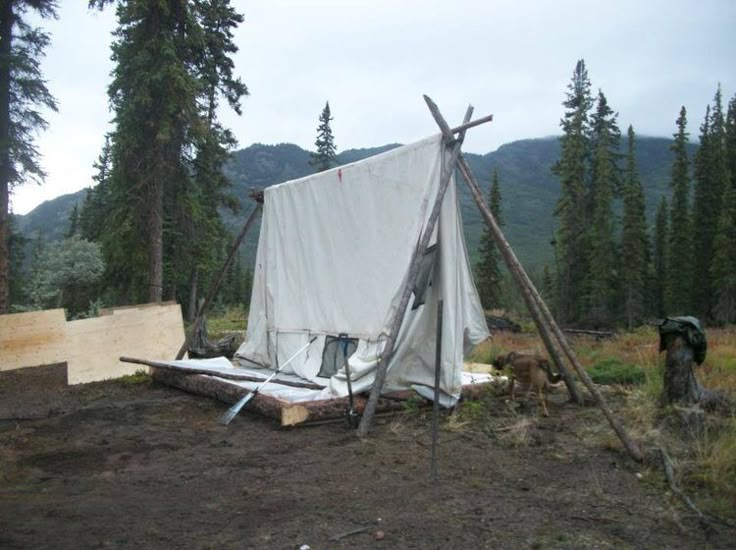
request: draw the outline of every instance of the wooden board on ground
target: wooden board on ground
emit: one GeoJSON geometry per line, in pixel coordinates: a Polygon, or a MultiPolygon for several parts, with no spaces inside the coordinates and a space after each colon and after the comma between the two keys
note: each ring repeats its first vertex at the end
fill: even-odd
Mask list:
{"type": "Polygon", "coordinates": [[[118,311],[109,309],[106,316],[66,322],[62,309],[5,315],[0,316],[0,371],[4,371],[60,363],[67,363],[69,385],[114,378],[133,373],[143,367],[118,362],[121,355],[137,354],[158,359],[172,359],[185,337],[180,306],[176,304],[147,305],[122,308],[118,311]]]}

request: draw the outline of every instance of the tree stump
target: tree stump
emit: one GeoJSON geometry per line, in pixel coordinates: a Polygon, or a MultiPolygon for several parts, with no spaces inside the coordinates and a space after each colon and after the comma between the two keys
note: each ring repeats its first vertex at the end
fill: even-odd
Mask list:
{"type": "Polygon", "coordinates": [[[667,354],[666,354],[662,400],[663,404],[693,405],[699,402],[703,394],[703,389],[698,382],[695,376],[694,369],[695,364],[693,348],[688,344],[683,336],[677,335],[670,335],[667,339],[666,344],[667,354]]]}

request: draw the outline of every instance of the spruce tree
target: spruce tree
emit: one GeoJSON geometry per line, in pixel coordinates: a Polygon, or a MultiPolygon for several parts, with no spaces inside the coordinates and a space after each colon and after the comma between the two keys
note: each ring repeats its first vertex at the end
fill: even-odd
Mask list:
{"type": "Polygon", "coordinates": [[[714,241],[714,256],[712,264],[712,274],[715,290],[714,313],[715,320],[723,324],[736,322],[736,186],[729,184],[723,196],[723,206],[714,241]]]}
{"type": "Polygon", "coordinates": [[[627,133],[628,138],[625,175],[623,185],[623,212],[621,254],[621,285],[625,320],[629,329],[633,328],[643,318],[645,311],[645,295],[647,283],[649,255],[649,245],[646,226],[644,194],[639,177],[635,152],[635,135],[633,127],[629,125],[627,133]]]}
{"type": "Polygon", "coordinates": [[[714,251],[714,242],[721,213],[723,193],[728,179],[726,156],[726,136],[720,85],[714,97],[712,110],[707,106],[705,119],[701,128],[700,145],[694,160],[695,174],[693,208],[694,277],[696,283],[693,288],[693,303],[694,313],[705,319],[711,319],[712,313],[714,291],[711,273],[711,267],[714,251]]]}
{"type": "Polygon", "coordinates": [[[318,172],[326,171],[336,165],[336,148],[330,123],[333,119],[330,109],[329,102],[327,102],[319,118],[319,124],[317,130],[317,138],[315,142],[316,151],[311,154],[310,165],[318,172]]]}
{"type": "Polygon", "coordinates": [[[714,318],[721,323],[731,323],[736,322],[736,148],[736,95],[729,103],[724,132],[725,139],[724,156],[724,162],[729,168],[728,173],[729,177],[726,182],[723,197],[721,202],[722,206],[714,242],[714,255],[711,270],[715,295],[714,308],[714,318]]]}
{"type": "MultiPolygon", "coordinates": [[[[231,56],[236,50],[232,40],[232,29],[243,19],[231,9],[227,0],[164,0],[153,2],[142,0],[118,0],[118,23],[112,57],[116,64],[109,90],[110,101],[115,114],[115,129],[112,136],[112,172],[109,177],[109,195],[113,203],[109,215],[115,224],[103,239],[124,243],[127,257],[127,276],[115,283],[121,291],[127,286],[131,300],[161,301],[162,296],[175,297],[178,286],[188,279],[189,268],[210,260],[207,251],[222,249],[223,232],[216,205],[229,201],[224,192],[228,183],[218,175],[234,139],[217,121],[217,97],[224,97],[239,112],[239,99],[245,92],[244,84],[233,77],[231,56]],[[193,228],[201,229],[194,240],[191,232],[193,228]]],[[[115,252],[106,248],[108,267],[117,264],[115,252]]],[[[94,0],[91,4],[102,7],[112,1],[94,0]]]]}
{"type": "MultiPolygon", "coordinates": [[[[481,236],[479,248],[479,260],[476,266],[476,282],[482,306],[486,309],[502,307],[502,301],[500,255],[489,229],[485,228],[481,236]]],[[[501,195],[497,171],[494,170],[489,195],[489,204],[491,212],[499,226],[503,225],[501,214],[501,195]]]]}
{"type": "Polygon", "coordinates": [[[69,226],[64,236],[66,238],[70,238],[79,233],[79,206],[75,203],[69,215],[69,226]]]}
{"type": "Polygon", "coordinates": [[[592,219],[588,229],[587,248],[589,270],[586,275],[587,305],[586,320],[596,326],[610,326],[614,323],[616,311],[616,293],[618,270],[614,229],[613,205],[614,193],[620,185],[620,169],[617,163],[619,154],[620,132],[616,121],[617,115],[611,110],[603,93],[599,92],[596,110],[592,118],[592,176],[589,201],[592,211],[592,219]]]}
{"type": "Polygon", "coordinates": [[[555,214],[559,219],[559,227],[555,238],[558,262],[556,277],[556,309],[560,322],[565,324],[577,321],[581,314],[582,304],[581,295],[587,270],[584,237],[580,229],[587,226],[589,219],[586,203],[586,189],[589,123],[588,113],[592,105],[588,75],[584,60],[577,61],[563,106],[567,109],[561,123],[563,134],[560,140],[561,156],[553,168],[553,173],[560,177],[561,195],[556,207],[555,214]]]}
{"type": "Polygon", "coordinates": [[[690,314],[692,305],[693,273],[693,250],[689,201],[690,185],[689,162],[687,151],[688,138],[686,109],[683,105],[676,123],[677,129],[671,149],[674,154],[671,175],[672,198],[670,213],[666,294],[665,299],[668,315],[690,314]]]}
{"type": "Polygon", "coordinates": [[[666,303],[665,299],[667,280],[667,271],[668,261],[667,257],[669,245],[669,210],[666,198],[662,197],[657,209],[655,225],[653,260],[653,277],[654,311],[657,317],[661,318],[666,316],[666,303]]]}
{"type": "Polygon", "coordinates": [[[8,313],[10,304],[10,196],[15,186],[28,181],[42,182],[45,175],[38,161],[39,154],[34,144],[35,133],[47,127],[47,123],[38,111],[40,106],[56,111],[56,102],[48,90],[40,69],[40,59],[50,41],[49,36],[38,28],[31,27],[25,19],[26,14],[34,14],[43,18],[56,18],[57,1],[53,0],[1,0],[0,5],[0,314],[8,313]]]}

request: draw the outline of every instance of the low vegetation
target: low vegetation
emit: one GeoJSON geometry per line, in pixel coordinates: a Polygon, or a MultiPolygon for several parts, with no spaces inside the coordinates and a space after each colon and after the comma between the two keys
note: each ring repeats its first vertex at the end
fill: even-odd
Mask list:
{"type": "MultiPolygon", "coordinates": [[[[633,331],[620,333],[612,338],[599,340],[581,335],[570,340],[580,361],[596,383],[601,384],[604,394],[610,397],[617,413],[633,436],[642,443],[648,456],[657,457],[660,448],[666,449],[675,463],[677,481],[700,509],[720,516],[733,518],[736,507],[736,410],[726,414],[708,414],[702,433],[690,433],[683,429],[672,409],[659,407],[663,381],[664,353],[659,353],[659,338],[655,327],[644,327],[633,331]]],[[[707,329],[708,353],[705,361],[695,372],[703,387],[719,390],[736,399],[736,327],[707,329]]],[[[516,446],[530,441],[530,429],[536,421],[534,414],[522,414],[500,432],[478,413],[477,407],[472,407],[448,421],[448,429],[472,425],[502,442],[509,442],[516,446]]],[[[546,354],[542,342],[534,332],[498,333],[475,349],[468,361],[475,363],[490,363],[493,357],[513,350],[546,354]]],[[[620,444],[601,415],[590,415],[591,420],[579,435],[587,443],[607,448],[621,449],[620,444]]],[[[642,475],[653,483],[664,483],[659,466],[652,461],[642,475]]]]}

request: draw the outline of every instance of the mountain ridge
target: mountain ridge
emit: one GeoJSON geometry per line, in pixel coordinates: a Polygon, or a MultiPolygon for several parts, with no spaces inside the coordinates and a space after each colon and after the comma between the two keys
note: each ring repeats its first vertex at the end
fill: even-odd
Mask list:
{"type": "MultiPolygon", "coordinates": [[[[559,157],[559,135],[513,141],[485,154],[469,153],[464,154],[483,191],[487,194],[493,171],[498,170],[502,199],[502,218],[506,235],[521,261],[529,271],[535,272],[554,261],[554,252],[550,244],[557,224],[553,214],[560,191],[559,181],[550,170],[559,157]]],[[[224,222],[235,233],[249,211],[248,192],[254,188],[261,188],[306,176],[314,172],[309,164],[310,152],[292,143],[267,144],[256,143],[234,152],[224,171],[232,183],[232,195],[238,198],[244,207],[237,216],[223,211],[224,222]]],[[[669,178],[672,156],[669,148],[672,140],[668,138],[637,136],[636,148],[640,177],[644,188],[648,222],[652,223],[660,197],[669,195],[669,178]]],[[[17,231],[32,240],[41,237],[45,242],[63,238],[73,206],[83,202],[88,190],[84,189],[77,192],[60,196],[43,203],[25,215],[14,216],[17,231]]],[[[467,247],[471,257],[475,256],[484,225],[466,185],[458,178],[459,191],[458,198],[464,223],[467,247]]],[[[339,165],[351,163],[400,146],[395,143],[370,148],[350,149],[342,152],[336,157],[339,165]]],[[[241,252],[249,265],[254,261],[258,231],[251,231],[244,244],[241,252]]],[[[688,151],[691,159],[697,146],[692,143],[688,151]]],[[[624,138],[621,150],[627,145],[624,138]]]]}

